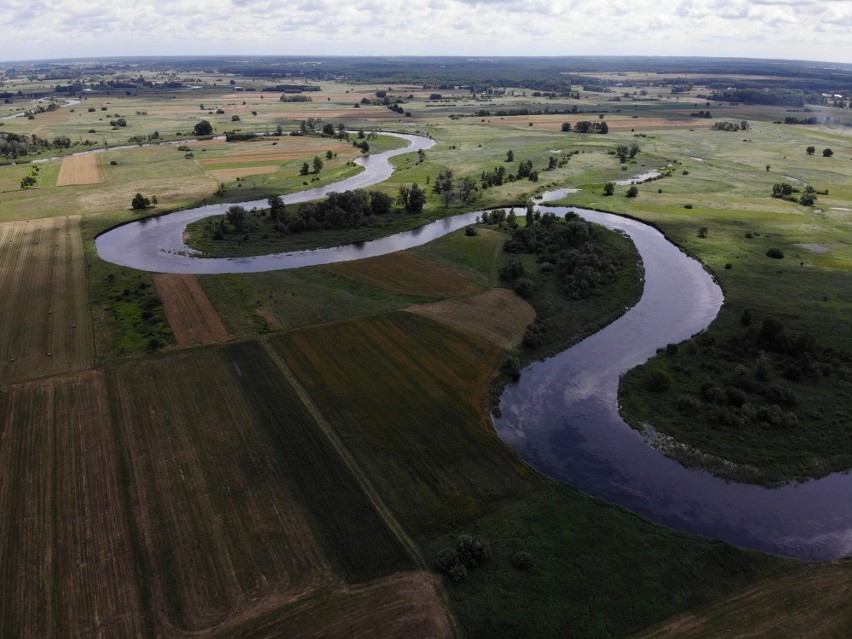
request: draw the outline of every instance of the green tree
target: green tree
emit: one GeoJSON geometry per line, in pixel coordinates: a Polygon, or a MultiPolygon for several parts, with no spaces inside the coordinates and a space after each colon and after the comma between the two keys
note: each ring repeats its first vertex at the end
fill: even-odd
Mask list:
{"type": "Polygon", "coordinates": [[[822,152],[823,157],[830,157],[834,154],[831,148],[824,148],[822,152]]]}
{"type": "Polygon", "coordinates": [[[626,196],[629,198],[633,198],[637,197],[639,192],[637,187],[634,185],[628,189],[626,196]]]}
{"type": "Polygon", "coordinates": [[[323,161],[319,156],[315,156],[312,161],[313,171],[316,175],[322,170],[323,166],[323,161]]]}
{"type": "Polygon", "coordinates": [[[202,120],[195,124],[193,129],[193,133],[198,136],[205,136],[212,135],[213,132],[213,128],[210,122],[206,120],[202,120]]]}
{"type": "Polygon", "coordinates": [[[310,172],[310,167],[308,163],[304,162],[301,167],[300,170],[300,175],[303,176],[307,176],[310,172]]]}
{"type": "Polygon", "coordinates": [[[604,185],[603,190],[603,194],[606,196],[612,196],[614,193],[615,187],[614,183],[610,182],[608,182],[604,185]]]}
{"type": "Polygon", "coordinates": [[[506,162],[510,163],[514,161],[514,154],[512,150],[508,150],[507,153],[506,158],[506,162]]]}
{"type": "Polygon", "coordinates": [[[452,169],[446,168],[440,171],[437,175],[433,187],[433,191],[440,196],[443,201],[446,209],[453,197],[453,173],[452,169]]]}
{"type": "Polygon", "coordinates": [[[238,233],[241,232],[245,229],[246,219],[246,210],[244,207],[237,205],[232,205],[227,211],[225,216],[228,223],[232,225],[238,233]]]}
{"type": "Polygon", "coordinates": [[[140,193],[137,193],[133,198],[131,204],[132,209],[137,210],[143,210],[148,208],[151,206],[151,202],[149,198],[145,197],[140,193]]]}
{"type": "Polygon", "coordinates": [[[816,150],[815,146],[808,146],[806,149],[806,153],[809,155],[814,155],[814,154],[816,150]]]}
{"type": "Polygon", "coordinates": [[[408,194],[407,203],[405,207],[407,211],[414,213],[420,213],[425,205],[426,199],[426,195],[415,182],[410,189],[408,194]]]}

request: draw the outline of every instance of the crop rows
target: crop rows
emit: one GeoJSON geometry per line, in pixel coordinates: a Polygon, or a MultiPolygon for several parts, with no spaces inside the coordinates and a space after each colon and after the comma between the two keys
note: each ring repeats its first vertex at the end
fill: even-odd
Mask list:
{"type": "Polygon", "coordinates": [[[0,308],[0,383],[19,381],[39,376],[82,369],[91,363],[93,355],[92,332],[87,298],[83,251],[78,218],[57,218],[49,220],[0,224],[0,299],[4,300],[0,308]]]}
{"type": "Polygon", "coordinates": [[[111,430],[105,384],[102,374],[91,372],[11,387],[4,406],[0,460],[0,581],[4,585],[0,618],[0,635],[7,637],[88,637],[97,636],[125,637],[141,635],[144,625],[128,528],[121,501],[117,446],[111,430]]]}
{"type": "Polygon", "coordinates": [[[488,510],[493,501],[520,492],[530,471],[500,441],[482,417],[482,390],[500,357],[500,349],[484,341],[464,335],[431,320],[408,313],[401,312],[307,329],[273,338],[272,343],[303,384],[407,530],[416,536],[457,526],[488,510]]]}
{"type": "Polygon", "coordinates": [[[136,362],[118,369],[114,381],[121,434],[127,450],[133,506],[143,540],[146,572],[151,576],[150,591],[159,631],[165,634],[178,630],[201,630],[221,625],[263,602],[267,605],[286,600],[334,578],[300,507],[293,499],[283,468],[256,425],[250,406],[244,399],[233,369],[217,350],[204,350],[157,360],[136,362]]]}

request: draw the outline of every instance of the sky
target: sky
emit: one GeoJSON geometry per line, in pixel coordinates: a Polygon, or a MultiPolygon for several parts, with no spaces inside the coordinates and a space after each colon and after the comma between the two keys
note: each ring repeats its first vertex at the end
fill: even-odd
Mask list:
{"type": "Polygon", "coordinates": [[[852,62],[852,0],[314,0],[0,0],[0,57],[1,61],[108,56],[161,55],[448,55],[475,56],[526,55],[620,55],[746,57],[852,62]]]}

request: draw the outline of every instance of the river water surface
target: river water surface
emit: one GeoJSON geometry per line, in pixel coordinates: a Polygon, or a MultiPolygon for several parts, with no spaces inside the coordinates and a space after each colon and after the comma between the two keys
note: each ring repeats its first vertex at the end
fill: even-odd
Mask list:
{"type": "MultiPolygon", "coordinates": [[[[645,268],[645,288],[640,302],[612,324],[553,358],[533,364],[523,371],[520,381],[507,387],[501,399],[502,417],[493,419],[496,432],[542,472],[571,484],[588,493],[629,508],[670,527],[777,554],[813,559],[834,559],[852,553],[852,475],[834,474],[822,479],[775,489],[721,480],[704,471],[687,469],[658,452],[636,431],[627,426],[618,414],[617,393],[619,375],[651,358],[657,348],[684,340],[709,326],[724,300],[720,289],[704,269],[648,225],[610,214],[573,208],[584,218],[626,232],[636,244],[645,268]]],[[[98,253],[107,261],[148,271],[210,274],[275,270],[343,261],[384,254],[423,244],[476,221],[476,212],[441,220],[416,230],[357,245],[248,258],[199,258],[183,244],[182,233],[188,223],[210,215],[223,214],[230,204],[217,204],[123,225],[100,236],[96,242],[98,253]]],[[[404,136],[412,145],[359,160],[366,171],[341,183],[286,196],[287,204],[315,199],[329,192],[365,187],[388,178],[393,170],[387,159],[398,154],[431,147],[433,141],[417,136],[404,136]]],[[[546,194],[540,201],[554,200],[570,191],[563,190],[546,194]]],[[[266,206],[266,200],[243,203],[247,208],[266,206]]],[[[563,215],[569,209],[550,208],[563,215]]]]}

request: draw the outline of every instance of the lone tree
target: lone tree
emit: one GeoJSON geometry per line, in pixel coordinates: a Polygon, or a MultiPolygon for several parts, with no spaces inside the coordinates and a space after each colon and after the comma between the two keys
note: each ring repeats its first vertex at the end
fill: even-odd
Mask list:
{"type": "Polygon", "coordinates": [[[831,148],[824,148],[822,152],[823,157],[830,157],[834,154],[831,148]]]}
{"type": "Polygon", "coordinates": [[[312,161],[313,169],[313,173],[318,174],[322,170],[323,166],[323,161],[319,156],[315,156],[312,161]]]}
{"type": "Polygon", "coordinates": [[[213,128],[210,122],[206,120],[202,120],[195,124],[193,131],[195,135],[201,136],[205,136],[212,135],[213,131],[213,128]]]}
{"type": "Polygon", "coordinates": [[[626,197],[630,198],[634,198],[637,197],[639,192],[637,187],[634,185],[629,188],[627,192],[626,197]]]}
{"type": "Polygon", "coordinates": [[[806,153],[809,155],[814,155],[815,151],[816,151],[815,146],[808,146],[806,149],[806,153]]]}
{"type": "Polygon", "coordinates": [[[302,176],[306,176],[308,175],[310,171],[310,167],[308,163],[304,161],[300,169],[300,175],[302,176]]]}
{"type": "Polygon", "coordinates": [[[512,150],[508,150],[507,153],[506,158],[506,162],[510,163],[514,161],[514,154],[512,150]]]}
{"type": "Polygon", "coordinates": [[[604,185],[603,190],[603,195],[607,196],[611,196],[614,194],[615,186],[613,182],[608,182],[604,185]]]}
{"type": "Polygon", "coordinates": [[[143,210],[149,208],[151,205],[151,200],[140,193],[137,193],[133,198],[131,204],[132,209],[137,210],[143,210]]]}

